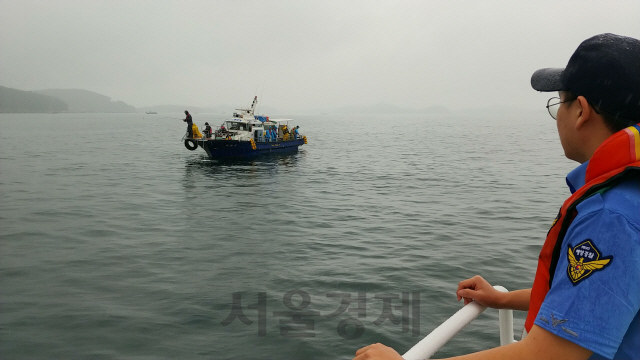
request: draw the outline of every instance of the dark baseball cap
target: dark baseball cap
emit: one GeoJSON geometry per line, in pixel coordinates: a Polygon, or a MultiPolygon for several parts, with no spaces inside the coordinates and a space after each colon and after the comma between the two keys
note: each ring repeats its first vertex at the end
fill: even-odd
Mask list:
{"type": "Polygon", "coordinates": [[[547,68],[538,70],[532,75],[531,84],[535,90],[546,92],[555,91],[569,91],[579,96],[584,96],[591,105],[617,118],[640,122],[640,40],[608,33],[594,36],[582,42],[571,57],[566,68],[547,68]]]}

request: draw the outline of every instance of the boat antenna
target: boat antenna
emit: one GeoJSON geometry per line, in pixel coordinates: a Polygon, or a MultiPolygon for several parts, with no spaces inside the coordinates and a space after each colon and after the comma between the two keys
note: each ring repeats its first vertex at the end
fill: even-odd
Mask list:
{"type": "MultiPolygon", "coordinates": [[[[266,81],[265,79],[263,82],[263,87],[260,98],[261,101],[263,100],[263,94],[266,81]]],[[[259,110],[261,105],[261,102],[258,105],[258,114],[260,114],[259,110]]]]}

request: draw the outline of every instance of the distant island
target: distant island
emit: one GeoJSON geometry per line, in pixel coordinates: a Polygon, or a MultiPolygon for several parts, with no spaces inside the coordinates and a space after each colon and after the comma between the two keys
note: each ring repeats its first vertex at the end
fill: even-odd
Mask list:
{"type": "Polygon", "coordinates": [[[24,91],[0,86],[0,113],[46,113],[65,112],[69,111],[69,107],[67,103],[57,98],[29,91],[24,91]]]}
{"type": "Polygon", "coordinates": [[[54,113],[59,112],[82,113],[133,113],[138,111],[135,107],[120,101],[112,101],[110,97],[86,90],[76,89],[54,89],[31,91],[24,91],[0,86],[0,113],[54,113]]]}
{"type": "Polygon", "coordinates": [[[388,104],[375,104],[377,105],[363,106],[345,106],[332,111],[336,113],[349,114],[447,114],[451,112],[448,108],[442,106],[436,105],[423,108],[412,108],[400,107],[388,104]]]}
{"type": "Polygon", "coordinates": [[[69,112],[80,113],[133,113],[138,110],[133,106],[120,101],[112,101],[110,97],[86,90],[76,89],[50,89],[46,90],[33,91],[36,93],[59,99],[69,105],[69,112]]]}
{"type": "MultiPolygon", "coordinates": [[[[157,105],[138,108],[121,101],[113,101],[110,97],[87,90],[77,89],[54,89],[26,91],[0,86],[0,113],[143,113],[150,115],[161,113],[181,113],[185,110],[189,110],[193,114],[203,113],[224,114],[230,115],[232,110],[242,105],[231,106],[221,105],[206,107],[202,107],[183,105],[157,105]]],[[[451,113],[450,109],[437,105],[420,108],[401,107],[389,104],[379,104],[374,105],[348,106],[330,109],[315,109],[310,113],[329,114],[435,114],[442,115],[451,113]]],[[[265,106],[258,109],[259,114],[279,114],[278,110],[265,106]]]]}

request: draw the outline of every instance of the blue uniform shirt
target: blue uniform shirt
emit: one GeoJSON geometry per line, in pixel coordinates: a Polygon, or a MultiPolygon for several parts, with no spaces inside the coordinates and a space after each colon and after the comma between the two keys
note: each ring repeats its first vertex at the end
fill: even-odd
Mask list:
{"type": "MultiPolygon", "coordinates": [[[[596,194],[585,200],[577,206],[578,214],[568,229],[563,242],[552,285],[538,313],[535,324],[557,335],[594,352],[590,359],[640,359],[640,179],[631,179],[601,194],[596,194]]],[[[572,193],[584,185],[587,162],[574,169],[567,177],[567,183],[572,193]]]]}

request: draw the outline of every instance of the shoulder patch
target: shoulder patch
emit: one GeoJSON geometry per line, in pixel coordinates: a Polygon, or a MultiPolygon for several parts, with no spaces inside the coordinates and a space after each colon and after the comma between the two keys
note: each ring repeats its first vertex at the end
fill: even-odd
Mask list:
{"type": "Polygon", "coordinates": [[[572,248],[571,244],[568,245],[568,251],[567,255],[569,264],[567,270],[567,274],[574,286],[587,278],[595,271],[602,270],[612,263],[613,256],[602,256],[600,252],[591,239],[588,239],[572,248]]]}

